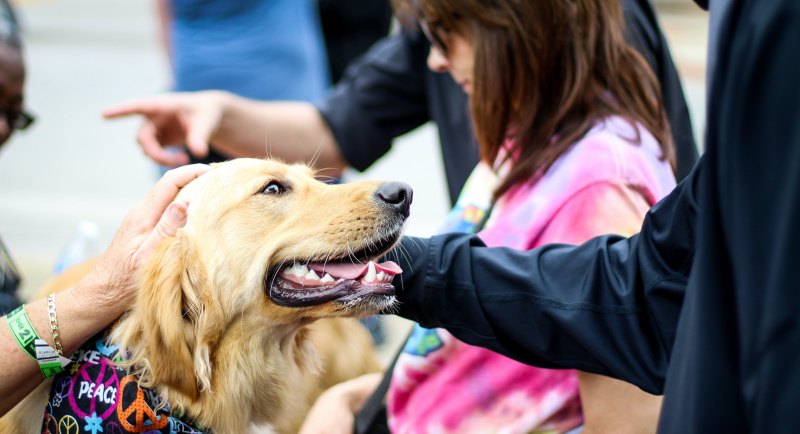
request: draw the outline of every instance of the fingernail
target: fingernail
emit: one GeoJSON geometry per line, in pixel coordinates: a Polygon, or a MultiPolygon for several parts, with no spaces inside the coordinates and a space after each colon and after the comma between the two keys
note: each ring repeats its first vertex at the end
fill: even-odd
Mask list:
{"type": "Polygon", "coordinates": [[[182,220],[186,218],[186,214],[187,204],[183,202],[172,202],[169,207],[168,212],[171,219],[178,220],[182,220]]]}

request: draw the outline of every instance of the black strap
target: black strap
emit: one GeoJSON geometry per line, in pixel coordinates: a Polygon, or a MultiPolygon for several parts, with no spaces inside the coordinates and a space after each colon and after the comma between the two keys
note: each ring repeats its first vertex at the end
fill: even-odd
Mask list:
{"type": "MultiPolygon", "coordinates": [[[[406,344],[410,338],[413,332],[413,325],[412,329],[403,341],[390,364],[386,369],[383,377],[379,385],[365,402],[361,409],[355,416],[355,424],[354,428],[355,434],[361,434],[374,433],[381,416],[385,418],[385,409],[384,400],[390,384],[394,368],[406,344]]],[[[494,208],[495,201],[493,200],[479,223],[474,229],[474,233],[480,232],[485,226],[494,208]]]]}
{"type": "Polygon", "coordinates": [[[355,434],[365,434],[370,433],[379,421],[381,417],[385,418],[385,409],[384,400],[388,390],[391,381],[394,368],[401,354],[413,331],[413,325],[412,330],[406,337],[396,353],[391,363],[387,366],[382,379],[378,386],[365,402],[360,410],[355,416],[354,430],[355,434]]]}

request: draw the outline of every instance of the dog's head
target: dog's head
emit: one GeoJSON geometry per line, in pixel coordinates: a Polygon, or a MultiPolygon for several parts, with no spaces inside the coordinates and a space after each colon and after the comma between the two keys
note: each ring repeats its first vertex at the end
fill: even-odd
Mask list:
{"type": "Polygon", "coordinates": [[[295,322],[298,316],[315,317],[373,314],[393,301],[392,277],[400,272],[395,263],[374,263],[397,242],[408,214],[412,194],[410,187],[400,183],[365,182],[339,185],[329,185],[316,180],[308,167],[254,159],[240,159],[216,166],[210,173],[187,186],[178,198],[190,204],[188,221],[180,237],[181,247],[188,260],[204,267],[205,284],[212,291],[223,288],[230,292],[220,296],[239,298],[243,301],[262,304],[273,320],[295,322]]]}
{"type": "Polygon", "coordinates": [[[189,203],[187,224],[176,236],[162,243],[143,269],[140,291],[135,305],[113,335],[130,352],[130,363],[138,368],[143,384],[165,385],[192,399],[205,387],[214,388],[211,370],[229,362],[219,351],[264,351],[269,339],[283,339],[314,319],[337,316],[364,316],[383,310],[394,302],[393,276],[401,272],[393,262],[377,262],[399,239],[408,214],[412,191],[406,184],[374,182],[330,185],[315,180],[309,167],[298,165],[287,165],[271,160],[240,159],[220,164],[182,190],[178,198],[189,203]],[[187,375],[187,365],[196,375],[187,375]]]}

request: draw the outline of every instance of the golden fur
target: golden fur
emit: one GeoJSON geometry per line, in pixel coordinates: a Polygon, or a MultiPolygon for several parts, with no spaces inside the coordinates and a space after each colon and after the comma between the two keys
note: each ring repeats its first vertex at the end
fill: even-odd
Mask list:
{"type": "MultiPolygon", "coordinates": [[[[281,264],[297,261],[353,260],[354,252],[366,250],[372,256],[385,253],[398,238],[405,218],[375,199],[379,181],[330,186],[315,180],[309,168],[266,160],[240,159],[221,164],[180,191],[179,198],[189,203],[187,224],[175,237],[163,241],[142,269],[141,284],[134,306],[112,327],[111,338],[129,352],[128,368],[139,376],[142,384],[156,388],[170,405],[217,433],[243,433],[259,426],[281,433],[296,432],[311,404],[325,387],[380,368],[365,330],[354,320],[324,318],[369,316],[394,303],[392,294],[372,294],[368,289],[359,297],[286,308],[273,302],[270,278],[281,264]],[[273,182],[286,189],[280,194],[266,194],[263,188],[273,182]]],[[[28,404],[37,409],[32,432],[41,426],[41,390],[22,403],[2,421],[24,416],[28,404]]]]}

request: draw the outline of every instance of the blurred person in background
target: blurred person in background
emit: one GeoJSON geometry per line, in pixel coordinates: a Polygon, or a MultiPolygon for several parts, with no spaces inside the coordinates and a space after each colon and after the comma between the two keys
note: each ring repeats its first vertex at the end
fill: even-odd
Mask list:
{"type": "MultiPolygon", "coordinates": [[[[347,165],[362,171],[391,149],[393,139],[431,120],[437,124],[451,204],[455,201],[465,181],[478,161],[478,152],[469,118],[466,93],[449,75],[428,70],[425,63],[431,45],[418,30],[403,30],[381,40],[347,69],[345,76],[325,99],[316,105],[302,102],[258,102],[222,92],[205,92],[160,95],[116,106],[105,111],[107,117],[141,114],[145,117],[137,138],[146,155],[158,163],[170,166],[188,163],[190,154],[203,159],[212,151],[231,156],[263,156],[269,154],[290,162],[308,162],[314,159],[316,167],[327,169],[323,174],[338,176],[347,165]],[[172,153],[163,148],[185,145],[187,151],[172,153]]],[[[676,146],[678,178],[685,176],[693,166],[698,154],[681,85],[650,0],[620,0],[626,21],[626,39],[641,53],[657,76],[676,146]]]]}
{"type": "MultiPolygon", "coordinates": [[[[156,0],[163,43],[169,58],[173,77],[172,89],[176,91],[224,90],[246,98],[265,101],[277,100],[317,102],[327,94],[331,83],[340,80],[346,66],[375,42],[388,34],[392,17],[389,0],[320,0],[316,3],[312,0],[246,0],[224,1],[192,0],[156,0]]],[[[221,161],[229,158],[213,151],[207,161],[221,161]]]]}
{"type": "MultiPolygon", "coordinates": [[[[24,110],[24,89],[26,73],[18,24],[13,10],[7,0],[0,0],[0,109],[3,113],[0,117],[0,149],[4,146],[14,132],[26,128],[32,123],[34,118],[24,110]]],[[[19,305],[17,293],[21,280],[20,274],[10,255],[9,251],[0,238],[0,315],[9,312],[19,305]]]]}
{"type": "MultiPolygon", "coordinates": [[[[173,79],[172,89],[179,92],[206,90],[224,90],[243,97],[262,101],[279,100],[314,102],[326,95],[331,83],[324,43],[315,0],[156,0],[163,42],[170,61],[173,79]]],[[[204,161],[223,161],[230,157],[213,151],[204,161]]]]}

